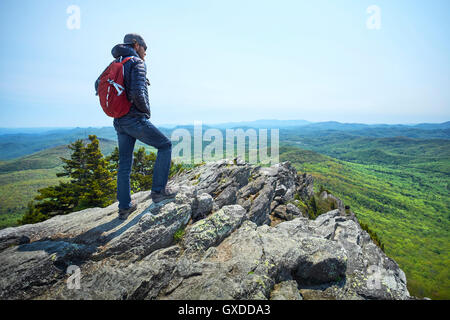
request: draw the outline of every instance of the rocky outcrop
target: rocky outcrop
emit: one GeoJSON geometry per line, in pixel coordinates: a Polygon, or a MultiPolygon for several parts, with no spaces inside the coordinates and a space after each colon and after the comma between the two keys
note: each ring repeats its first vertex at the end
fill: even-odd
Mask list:
{"type": "MultiPolygon", "coordinates": [[[[334,197],[336,208],[318,216],[315,220],[309,219],[301,203],[306,203],[313,195],[313,178],[308,174],[299,175],[288,161],[269,167],[254,166],[235,159],[203,164],[172,178],[169,183],[179,189],[177,197],[154,204],[149,197],[149,192],[142,192],[132,195],[139,202],[138,209],[125,222],[117,219],[117,203],[105,208],[94,208],[56,217],[38,224],[0,230],[0,299],[293,299],[409,299],[405,275],[395,262],[383,253],[360,226],[355,216],[343,210],[343,202],[334,197]]],[[[322,194],[321,197],[332,198],[331,194],[322,194]]]]}

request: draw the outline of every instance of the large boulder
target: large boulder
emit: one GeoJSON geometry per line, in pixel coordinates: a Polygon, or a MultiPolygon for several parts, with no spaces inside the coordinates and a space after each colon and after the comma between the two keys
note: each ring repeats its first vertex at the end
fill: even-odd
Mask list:
{"type": "Polygon", "coordinates": [[[343,202],[336,198],[331,198],[340,205],[336,209],[321,215],[314,220],[307,219],[295,203],[301,199],[305,202],[313,196],[313,178],[306,174],[299,175],[288,161],[268,167],[250,165],[238,159],[230,160],[226,159],[201,165],[177,175],[168,182],[179,190],[176,197],[156,204],[148,197],[150,192],[142,192],[132,195],[139,204],[137,210],[124,221],[118,220],[117,203],[105,208],[93,208],[53,218],[41,223],[0,230],[0,299],[293,299],[409,299],[405,275],[395,262],[383,253],[360,226],[355,216],[342,213],[343,202]]]}

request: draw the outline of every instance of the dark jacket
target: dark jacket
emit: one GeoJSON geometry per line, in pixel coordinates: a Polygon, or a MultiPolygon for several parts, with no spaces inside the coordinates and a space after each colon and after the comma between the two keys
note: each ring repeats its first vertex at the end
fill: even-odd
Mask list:
{"type": "MultiPolygon", "coordinates": [[[[128,100],[132,103],[128,115],[139,116],[144,116],[147,118],[151,117],[150,107],[148,93],[148,88],[149,83],[146,77],[146,66],[143,60],[138,55],[134,49],[128,46],[121,44],[114,46],[111,52],[114,58],[117,59],[121,57],[125,58],[131,56],[132,58],[124,64],[124,84],[128,100]]],[[[97,93],[99,79],[95,83],[95,89],[97,93]]]]}

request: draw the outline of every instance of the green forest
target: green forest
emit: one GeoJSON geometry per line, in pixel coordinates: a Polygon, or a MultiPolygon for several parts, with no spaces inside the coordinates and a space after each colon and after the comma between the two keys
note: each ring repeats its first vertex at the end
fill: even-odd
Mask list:
{"type": "Polygon", "coordinates": [[[448,173],[440,172],[435,168],[449,168],[449,158],[439,160],[440,166],[434,166],[430,163],[416,161],[415,165],[387,165],[369,164],[368,159],[360,159],[363,164],[341,160],[293,146],[281,146],[280,151],[280,161],[291,161],[299,171],[312,174],[315,179],[315,187],[323,186],[337,196],[355,212],[360,222],[369,225],[380,237],[387,255],[397,261],[406,274],[408,281],[408,288],[413,295],[435,299],[450,299],[449,248],[449,234],[450,218],[449,213],[450,199],[448,191],[448,173]]]}
{"type": "MultiPolygon", "coordinates": [[[[388,256],[394,259],[406,273],[410,293],[415,296],[436,299],[450,299],[449,247],[450,205],[449,187],[450,163],[450,145],[448,123],[436,126],[420,125],[416,128],[397,126],[368,127],[364,125],[339,124],[335,122],[280,129],[280,161],[290,161],[300,173],[308,173],[314,176],[316,193],[326,189],[342,200],[357,216],[361,224],[382,247],[388,256]]],[[[76,142],[87,160],[92,152],[98,156],[90,159],[100,162],[112,191],[117,167],[117,142],[109,139],[113,137],[113,128],[102,128],[94,130],[75,129],[69,132],[35,135],[1,135],[0,148],[5,147],[4,160],[0,162],[0,228],[46,219],[55,214],[65,213],[91,206],[105,206],[115,201],[114,190],[100,203],[74,202],[65,208],[52,207],[48,202],[44,211],[42,205],[56,194],[63,195],[66,190],[83,190],[83,185],[91,185],[92,181],[85,180],[76,185],[76,175],[68,160],[72,158],[76,142]],[[103,139],[92,136],[87,140],[85,133],[102,133],[103,139]],[[37,152],[24,146],[34,142],[37,152]],[[10,146],[16,143],[23,143],[21,147],[16,150],[10,146]],[[36,211],[39,207],[44,216],[39,217],[36,211]],[[69,141],[70,145],[61,140],[69,141]]],[[[155,159],[155,149],[137,143],[134,155],[136,160],[133,169],[133,192],[150,189],[152,164],[155,159]]],[[[312,219],[324,210],[308,210],[312,219]]],[[[184,168],[173,166],[172,173],[184,168]]],[[[311,209],[316,206],[312,203],[306,205],[311,209]]],[[[170,136],[170,130],[165,130],[165,135],[170,136]]],[[[82,194],[77,194],[76,198],[83,198],[82,194]]],[[[246,148],[246,161],[249,152],[246,148]]]]}

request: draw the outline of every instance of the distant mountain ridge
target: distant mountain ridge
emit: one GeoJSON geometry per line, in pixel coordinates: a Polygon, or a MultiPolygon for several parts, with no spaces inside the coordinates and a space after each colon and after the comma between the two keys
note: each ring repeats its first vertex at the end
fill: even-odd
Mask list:
{"type": "MultiPolygon", "coordinates": [[[[284,127],[309,126],[318,128],[320,127],[328,129],[338,129],[349,128],[353,129],[362,128],[387,127],[391,127],[414,128],[431,130],[438,129],[450,129],[450,121],[439,123],[398,124],[384,124],[344,123],[336,121],[329,121],[315,122],[304,120],[289,120],[267,119],[259,119],[261,120],[218,123],[204,123],[203,125],[208,127],[225,128],[242,127],[267,128],[284,127]]],[[[103,130],[106,128],[110,129],[113,126],[106,126],[102,127],[34,127],[14,128],[0,127],[0,136],[4,135],[27,134],[48,134],[61,132],[71,130],[77,131],[80,130],[103,130]]],[[[191,124],[157,124],[157,126],[162,128],[171,129],[178,127],[191,126],[191,124]]]]}
{"type": "MultiPolygon", "coordinates": [[[[224,123],[215,125],[203,124],[203,131],[213,127],[222,130],[237,128],[247,129],[252,128],[264,128],[271,129],[280,128],[280,138],[283,133],[299,135],[328,136],[338,134],[349,134],[355,136],[378,137],[395,137],[400,136],[424,139],[450,139],[450,121],[438,124],[429,124],[425,123],[414,125],[402,125],[343,123],[333,121],[313,123],[303,120],[256,120],[258,121],[224,123]]],[[[0,128],[0,161],[13,159],[37,152],[45,149],[71,143],[78,139],[86,139],[91,133],[102,138],[117,141],[117,135],[113,127],[96,127],[78,128],[53,128],[48,131],[30,133],[33,128],[23,133],[15,133],[1,134],[1,132],[5,132],[4,128],[0,128]]],[[[194,125],[177,125],[176,127],[170,128],[158,126],[165,135],[170,137],[174,129],[183,128],[192,132],[194,125]]]]}
{"type": "Polygon", "coordinates": [[[219,128],[251,127],[254,128],[269,128],[288,127],[301,126],[311,124],[311,122],[304,120],[288,120],[266,119],[261,120],[251,121],[232,122],[224,123],[208,124],[204,124],[205,126],[219,128]]]}

